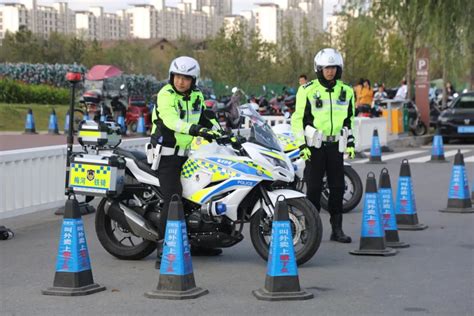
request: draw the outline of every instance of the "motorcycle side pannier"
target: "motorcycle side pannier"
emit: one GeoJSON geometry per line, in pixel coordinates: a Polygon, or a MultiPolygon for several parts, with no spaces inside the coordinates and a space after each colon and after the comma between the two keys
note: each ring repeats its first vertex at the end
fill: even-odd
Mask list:
{"type": "Polygon", "coordinates": [[[69,191],[74,193],[84,195],[105,196],[112,197],[120,195],[123,189],[124,183],[125,166],[126,162],[122,157],[114,156],[91,155],[85,154],[79,154],[72,157],[69,178],[69,191]]]}
{"type": "Polygon", "coordinates": [[[82,121],[79,126],[78,141],[82,146],[90,146],[99,149],[108,149],[113,148],[119,145],[121,141],[121,129],[119,125],[114,122],[97,122],[90,120],[82,121]]]}

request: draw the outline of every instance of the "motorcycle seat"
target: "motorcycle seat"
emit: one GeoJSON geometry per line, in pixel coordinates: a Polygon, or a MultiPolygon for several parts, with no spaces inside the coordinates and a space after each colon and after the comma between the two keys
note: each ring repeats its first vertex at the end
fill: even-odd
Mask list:
{"type": "Polygon", "coordinates": [[[121,155],[127,158],[129,158],[135,161],[137,165],[141,170],[146,172],[154,176],[156,176],[156,172],[150,168],[150,166],[147,162],[147,158],[145,153],[140,151],[132,151],[126,150],[122,148],[116,148],[114,151],[115,154],[121,155]]]}

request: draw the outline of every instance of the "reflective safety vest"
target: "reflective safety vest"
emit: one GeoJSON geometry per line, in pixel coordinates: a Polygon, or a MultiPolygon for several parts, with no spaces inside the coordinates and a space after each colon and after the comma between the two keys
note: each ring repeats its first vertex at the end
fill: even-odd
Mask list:
{"type": "Polygon", "coordinates": [[[152,115],[152,121],[153,125],[152,129],[151,142],[154,144],[160,144],[166,147],[170,147],[174,148],[178,147],[183,150],[190,149],[193,138],[189,133],[191,126],[199,124],[206,127],[212,127],[212,123],[205,119],[202,114],[205,107],[204,98],[202,92],[198,89],[194,89],[188,97],[174,90],[172,84],[167,84],[159,92],[157,98],[157,103],[152,115]]]}
{"type": "Polygon", "coordinates": [[[351,131],[353,124],[353,119],[355,110],[354,105],[354,93],[352,87],[339,80],[336,81],[336,85],[331,89],[325,87],[316,79],[300,87],[297,93],[295,111],[292,116],[291,121],[292,131],[294,135],[296,144],[299,146],[305,144],[304,130],[307,125],[311,126],[322,132],[324,136],[334,136],[339,135],[342,128],[346,127],[351,131]]]}

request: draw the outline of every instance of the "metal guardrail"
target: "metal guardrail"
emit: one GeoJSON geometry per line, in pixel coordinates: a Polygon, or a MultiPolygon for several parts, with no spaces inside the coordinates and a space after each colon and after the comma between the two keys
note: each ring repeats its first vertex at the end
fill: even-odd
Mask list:
{"type": "MultiPolygon", "coordinates": [[[[0,219],[34,212],[47,209],[54,209],[63,205],[66,198],[64,194],[65,169],[66,153],[66,145],[52,146],[18,150],[0,151],[0,219]]],[[[141,138],[139,139],[124,140],[121,146],[128,149],[143,149],[144,144],[149,138],[141,138]]],[[[79,151],[81,146],[75,145],[73,151],[79,151]]]]}

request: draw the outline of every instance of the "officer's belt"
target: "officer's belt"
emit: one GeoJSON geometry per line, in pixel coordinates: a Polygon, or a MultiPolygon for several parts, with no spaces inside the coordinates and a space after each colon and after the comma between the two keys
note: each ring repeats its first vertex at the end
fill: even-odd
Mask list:
{"type": "Polygon", "coordinates": [[[336,135],[332,136],[323,135],[322,140],[322,142],[338,142],[340,137],[340,135],[336,135]]]}
{"type": "Polygon", "coordinates": [[[160,154],[163,156],[171,156],[175,155],[185,157],[189,156],[190,149],[183,149],[168,147],[166,147],[162,146],[160,154]]]}

